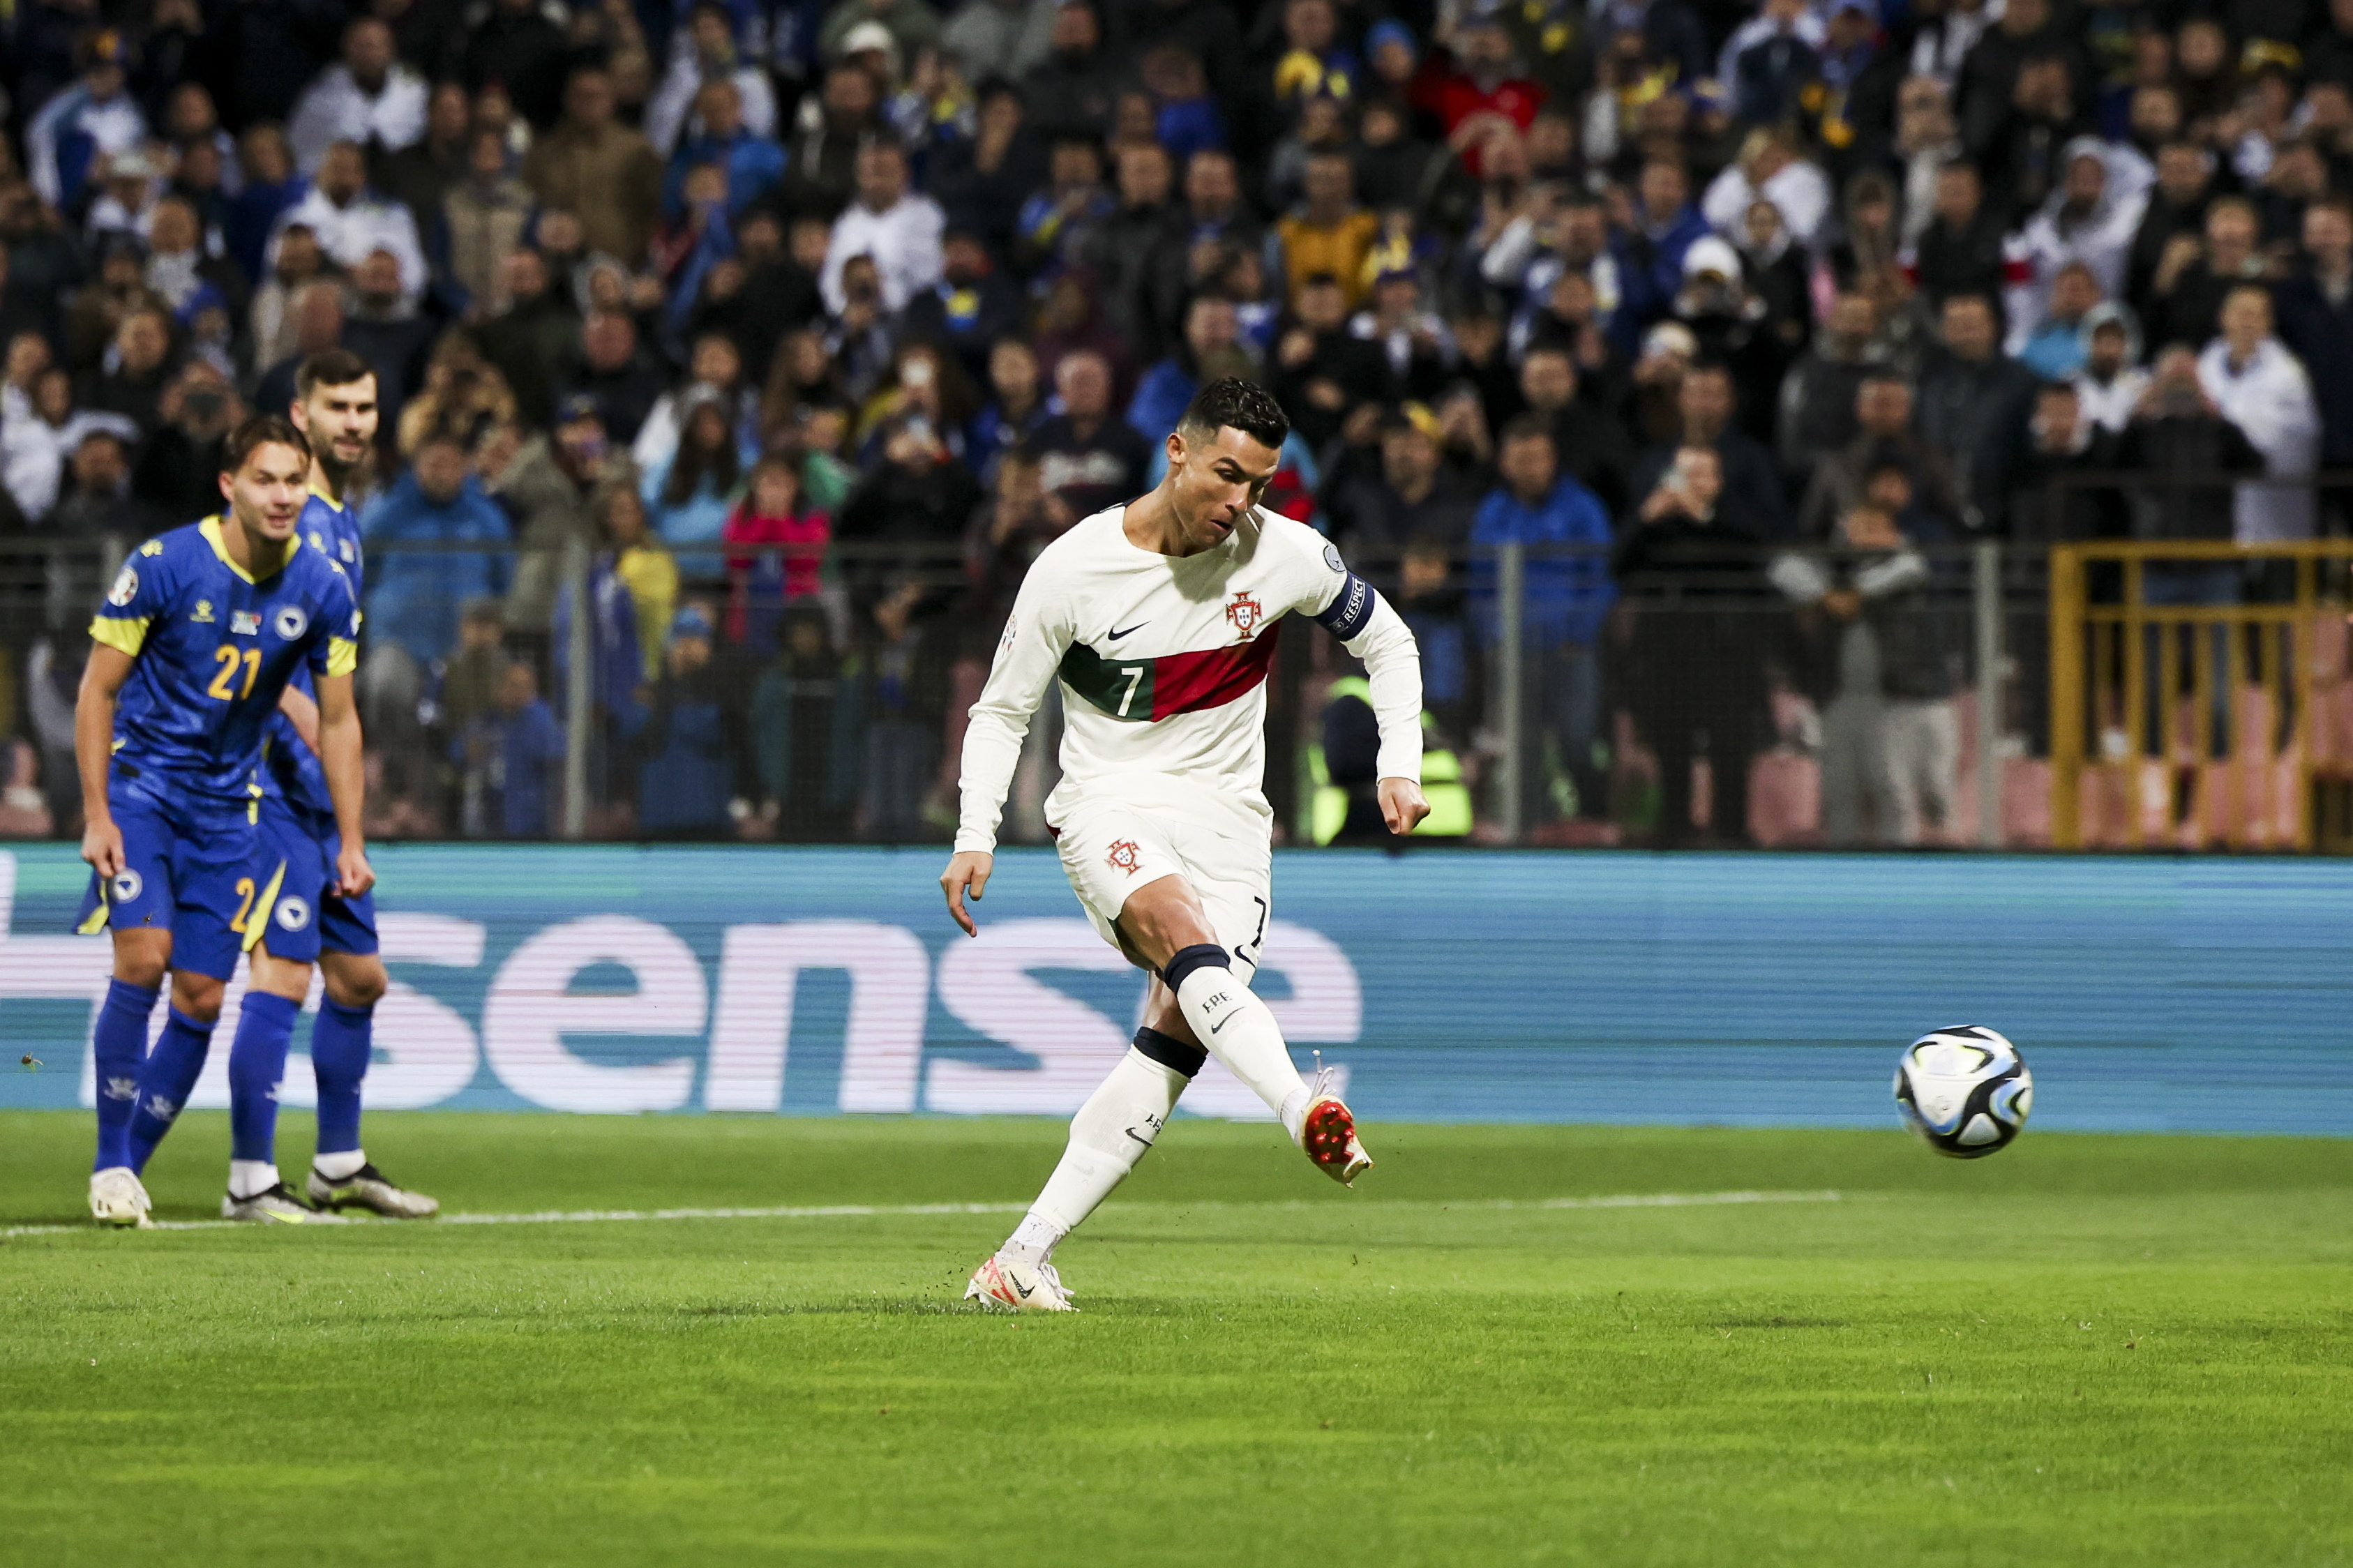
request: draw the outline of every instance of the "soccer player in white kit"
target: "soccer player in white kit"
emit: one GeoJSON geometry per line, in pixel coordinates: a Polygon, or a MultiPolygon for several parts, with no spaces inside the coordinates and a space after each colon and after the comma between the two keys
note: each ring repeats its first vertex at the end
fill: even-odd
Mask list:
{"type": "Polygon", "coordinates": [[[1031,715],[1058,676],[1064,689],[1063,774],[1044,812],[1079,901],[1102,935],[1154,976],[1135,1043],[1074,1118],[1066,1152],[1022,1223],[972,1277],[965,1298],[1013,1310],[1074,1310],[1050,1259],[1055,1247],[1106,1198],[1152,1145],[1187,1084],[1212,1053],[1278,1113],[1286,1131],[1319,1167],[1346,1185],[1372,1163],[1340,1099],[1301,1079],[1272,1015],[1250,989],[1270,917],[1271,810],[1262,795],[1264,688],[1282,616],[1296,611],[1319,622],[1366,664],[1379,731],[1378,800],[1390,832],[1408,834],[1430,811],[1419,788],[1421,696],[1418,650],[1403,621],[1313,529],[1258,509],[1290,426],[1277,402],[1252,384],[1228,378],[1203,387],[1166,441],[1167,476],[1149,495],[1082,520],[1038,555],[1021,587],[963,744],[961,826],[942,883],[952,917],[968,935],[977,931],[965,898],[980,899],[990,873],[997,827],[1031,715]]]}

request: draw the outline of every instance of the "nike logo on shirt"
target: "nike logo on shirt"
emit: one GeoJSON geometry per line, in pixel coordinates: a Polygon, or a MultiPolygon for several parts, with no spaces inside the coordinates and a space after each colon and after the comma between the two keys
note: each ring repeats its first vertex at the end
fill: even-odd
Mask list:
{"type": "Polygon", "coordinates": [[[1116,640],[1131,634],[1147,625],[1149,621],[1138,623],[1127,628],[1111,630],[1106,635],[1106,640],[1116,640]]]}

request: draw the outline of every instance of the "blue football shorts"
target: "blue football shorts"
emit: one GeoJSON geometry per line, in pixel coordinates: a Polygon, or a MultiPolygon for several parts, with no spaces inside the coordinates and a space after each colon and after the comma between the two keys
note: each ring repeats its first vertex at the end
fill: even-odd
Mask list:
{"type": "Polygon", "coordinates": [[[375,953],[378,944],[372,892],[352,899],[331,894],[341,837],[332,823],[314,825],[274,795],[262,801],[256,868],[266,895],[243,936],[248,949],[262,944],[273,957],[305,963],[316,963],[322,949],[357,955],[375,953]]]}
{"type": "Polygon", "coordinates": [[[103,881],[93,872],[74,928],[83,934],[139,929],[166,929],[172,936],[171,969],[225,981],[233,976],[248,925],[259,917],[259,881],[253,876],[260,836],[252,805],[185,794],[170,798],[149,794],[118,770],[109,784],[110,808],[124,841],[125,868],[103,881]]]}

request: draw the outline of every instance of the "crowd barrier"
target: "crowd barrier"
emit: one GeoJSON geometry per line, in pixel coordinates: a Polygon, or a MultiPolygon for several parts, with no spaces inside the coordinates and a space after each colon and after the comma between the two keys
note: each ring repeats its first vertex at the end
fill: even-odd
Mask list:
{"type": "MultiPolygon", "coordinates": [[[[2036,1128],[2353,1132],[2353,868],[2327,860],[1514,852],[1419,848],[1279,852],[1261,987],[1303,1061],[1313,1048],[1348,1070],[1351,1099],[1370,1120],[1893,1126],[1890,1077],[1900,1047],[1931,1026],[1982,1022],[2012,1035],[2037,1075],[2036,1128]]],[[[1124,1047],[1145,984],[1086,925],[1050,851],[1008,850],[981,905],[978,941],[951,930],[935,885],[942,849],[391,846],[377,852],[384,942],[395,985],[378,1012],[373,1106],[622,1112],[1070,1114],[1124,1047]]],[[[0,857],[0,1108],[89,1104],[88,1031],[109,967],[105,941],[65,934],[88,876],[67,846],[23,846],[0,857]]],[[[1183,1110],[1229,1118],[1264,1111],[1214,1064],[1185,1098],[1183,1110]]],[[[194,1104],[223,1105],[235,994],[194,1104]]],[[[310,1102],[310,1070],[298,1054],[282,1091],[290,1107],[310,1102]]]]}

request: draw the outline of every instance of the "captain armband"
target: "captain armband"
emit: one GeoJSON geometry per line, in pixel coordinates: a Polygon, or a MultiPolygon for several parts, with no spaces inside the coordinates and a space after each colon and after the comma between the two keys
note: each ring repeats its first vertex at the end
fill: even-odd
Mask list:
{"type": "Polygon", "coordinates": [[[1353,639],[1364,631],[1371,619],[1377,597],[1371,584],[1352,572],[1345,572],[1340,590],[1327,607],[1312,618],[1343,642],[1353,639]]]}

